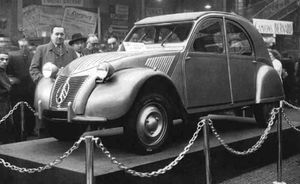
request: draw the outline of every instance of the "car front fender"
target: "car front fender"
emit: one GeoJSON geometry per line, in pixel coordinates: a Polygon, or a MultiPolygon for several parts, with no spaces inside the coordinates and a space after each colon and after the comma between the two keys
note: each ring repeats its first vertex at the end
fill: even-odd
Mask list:
{"type": "Polygon", "coordinates": [[[35,92],[34,105],[35,109],[38,109],[38,101],[41,101],[41,108],[44,109],[49,109],[50,105],[51,93],[52,87],[54,83],[55,80],[51,78],[41,78],[36,87],[35,92]]]}
{"type": "Polygon", "coordinates": [[[263,65],[258,69],[256,83],[256,103],[265,103],[277,101],[284,99],[284,93],[282,81],[280,77],[274,68],[271,67],[266,65],[263,65]]]}
{"type": "Polygon", "coordinates": [[[132,105],[139,91],[145,82],[150,78],[154,76],[161,76],[170,80],[167,75],[161,72],[146,68],[134,68],[128,69],[121,70],[115,73],[112,78],[104,83],[98,84],[94,89],[88,99],[86,106],[85,112],[85,116],[100,117],[104,117],[110,120],[116,119],[121,117],[127,113],[132,105]]]}

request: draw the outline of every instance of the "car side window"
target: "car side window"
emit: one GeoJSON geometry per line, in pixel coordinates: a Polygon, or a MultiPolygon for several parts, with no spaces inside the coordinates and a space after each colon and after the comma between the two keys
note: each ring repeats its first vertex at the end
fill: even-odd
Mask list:
{"type": "Polygon", "coordinates": [[[226,30],[227,36],[228,48],[229,54],[234,55],[248,55],[248,56],[252,55],[252,50],[250,42],[247,35],[243,30],[243,29],[234,23],[230,21],[227,21],[226,24],[226,30]]]}
{"type": "Polygon", "coordinates": [[[217,53],[223,53],[224,47],[223,41],[222,26],[222,19],[212,18],[201,23],[200,27],[193,44],[193,51],[198,52],[217,53]]]}

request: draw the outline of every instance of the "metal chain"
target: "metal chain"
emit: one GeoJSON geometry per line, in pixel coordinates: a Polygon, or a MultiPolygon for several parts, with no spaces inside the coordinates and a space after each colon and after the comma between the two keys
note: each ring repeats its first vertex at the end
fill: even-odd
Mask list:
{"type": "Polygon", "coordinates": [[[264,132],[258,141],[250,148],[244,151],[237,151],[232,148],[227,144],[225,142],[220,136],[213,125],[212,121],[209,119],[208,118],[208,123],[217,139],[228,151],[234,154],[241,155],[247,155],[253,153],[259,149],[267,138],[268,135],[274,123],[274,119],[276,118],[276,114],[278,113],[280,108],[273,108],[271,113],[271,117],[269,119],[268,125],[264,132]]]}
{"type": "Polygon", "coordinates": [[[54,166],[62,162],[65,158],[69,157],[74,150],[78,149],[79,146],[82,141],[86,139],[83,137],[82,136],[79,140],[74,143],[72,147],[61,156],[49,163],[44,166],[39,167],[35,168],[28,168],[20,167],[13,165],[10,163],[5,161],[4,159],[0,158],[0,164],[1,164],[5,167],[10,169],[14,171],[17,171],[21,173],[27,173],[31,174],[37,172],[41,172],[47,169],[51,169],[54,166]]]}
{"type": "Polygon", "coordinates": [[[7,113],[9,114],[7,114],[3,117],[2,118],[0,121],[0,124],[2,124],[7,118],[13,114],[16,109],[17,111],[18,106],[22,104],[24,102],[19,102],[7,113]]]}
{"type": "Polygon", "coordinates": [[[23,102],[28,108],[30,110],[34,113],[36,112],[33,107],[32,107],[27,103],[29,102],[24,101],[23,102]]]}
{"type": "Polygon", "coordinates": [[[300,129],[297,128],[287,116],[284,112],[282,113],[285,120],[286,120],[290,127],[291,127],[295,130],[299,132],[300,132],[300,129]]]}
{"type": "Polygon", "coordinates": [[[21,104],[25,104],[34,114],[35,112],[35,110],[27,103],[29,102],[21,101],[19,102],[15,105],[14,106],[5,116],[1,118],[0,123],[0,124],[4,122],[7,118],[13,114],[21,104]]]}
{"type": "Polygon", "coordinates": [[[170,170],[175,166],[183,159],[185,155],[190,149],[190,148],[194,143],[199,133],[204,125],[206,120],[202,120],[198,122],[196,131],[194,133],[188,144],[180,154],[171,162],[166,166],[163,168],[159,169],[155,171],[149,172],[139,172],[129,168],[122,163],[118,161],[117,160],[116,158],[111,155],[111,154],[103,144],[100,138],[97,138],[96,142],[96,146],[101,149],[104,154],[110,159],[112,163],[117,165],[120,169],[125,171],[125,172],[130,174],[134,176],[144,177],[148,177],[157,176],[165,173],[170,170]]]}
{"type": "Polygon", "coordinates": [[[295,106],[292,104],[284,100],[282,102],[286,105],[293,108],[293,109],[300,110],[300,107],[295,106]]]}
{"type": "MultiPolygon", "coordinates": [[[[287,116],[283,111],[283,116],[284,118],[290,126],[291,127],[295,130],[299,132],[300,132],[300,129],[297,128],[287,116]]],[[[283,103],[292,108],[298,110],[300,110],[300,107],[298,107],[288,102],[283,100],[283,103]]]]}

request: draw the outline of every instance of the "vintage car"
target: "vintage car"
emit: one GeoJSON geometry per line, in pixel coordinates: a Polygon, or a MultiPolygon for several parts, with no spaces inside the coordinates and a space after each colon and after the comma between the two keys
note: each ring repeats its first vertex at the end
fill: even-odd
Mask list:
{"type": "Polygon", "coordinates": [[[270,110],[284,98],[281,78],[272,66],[267,49],[260,34],[249,20],[234,14],[221,12],[191,12],[157,16],[143,19],[137,22],[125,38],[118,52],[99,53],[78,58],[54,75],[55,70],[49,64],[43,68],[44,77],[38,83],[35,95],[35,105],[40,118],[46,123],[50,135],[60,140],[77,139],[84,131],[102,128],[123,127],[126,140],[136,150],[143,152],[151,152],[159,150],[169,139],[173,124],[173,120],[184,120],[190,117],[199,117],[217,111],[241,108],[247,106],[253,108],[257,122],[262,125],[266,125],[270,110]]]}

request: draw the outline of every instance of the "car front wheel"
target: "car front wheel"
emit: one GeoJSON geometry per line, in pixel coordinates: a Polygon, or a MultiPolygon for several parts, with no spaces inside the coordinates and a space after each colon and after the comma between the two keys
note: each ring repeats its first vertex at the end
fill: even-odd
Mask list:
{"type": "Polygon", "coordinates": [[[151,93],[144,96],[139,97],[132,107],[127,123],[125,126],[125,132],[126,136],[129,140],[129,144],[139,153],[147,153],[154,152],[160,149],[166,143],[168,139],[171,126],[171,121],[170,104],[167,98],[160,94],[155,93],[151,93]]]}

